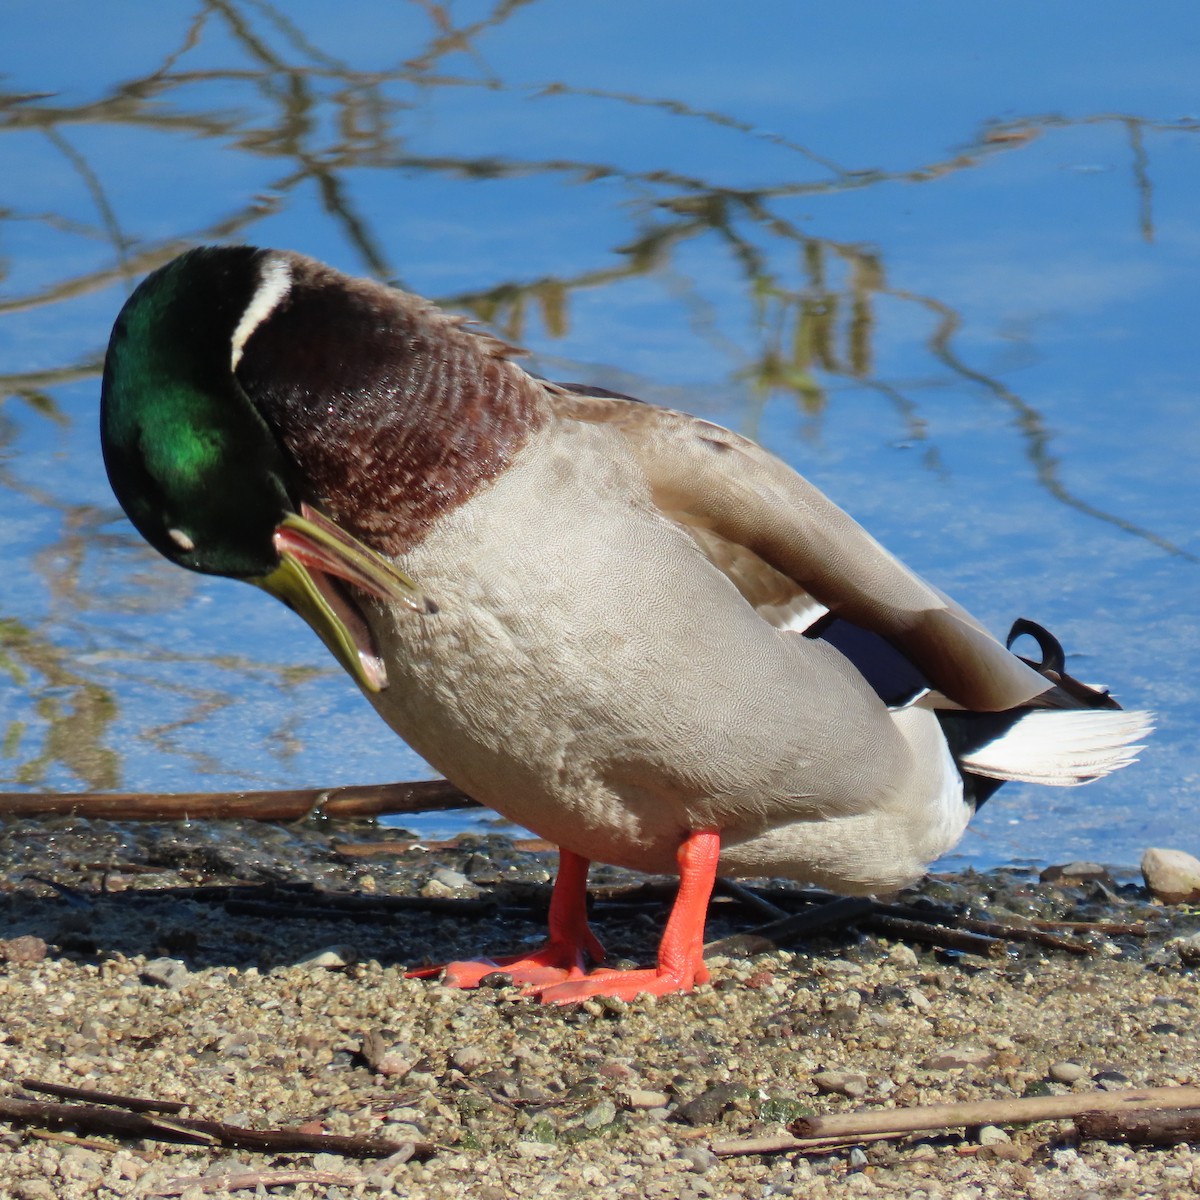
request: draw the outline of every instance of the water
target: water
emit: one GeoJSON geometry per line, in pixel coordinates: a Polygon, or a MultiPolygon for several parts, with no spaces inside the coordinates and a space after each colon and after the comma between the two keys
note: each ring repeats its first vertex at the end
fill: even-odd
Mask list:
{"type": "Polygon", "coordinates": [[[1017,614],[1040,620],[1064,640],[1074,672],[1161,716],[1144,762],[1084,791],[1006,787],[973,825],[956,862],[1094,858],[1128,865],[1151,843],[1198,850],[1195,738],[1200,424],[1196,353],[1200,120],[1193,71],[1200,18],[1192,5],[1011,4],[992,10],[956,4],[730,5],[375,4],[125,3],[116,6],[8,4],[0,68],[0,555],[0,786],[8,790],[224,790],[366,782],[423,776],[428,769],[383,727],[297,619],[254,589],[173,569],[134,536],[108,491],[97,448],[98,371],[111,322],[136,279],[193,242],[236,239],[302,250],[356,273],[373,273],[472,313],[529,348],[539,369],[686,408],[756,436],[818,484],[905,559],[1002,633],[1017,614]]]}

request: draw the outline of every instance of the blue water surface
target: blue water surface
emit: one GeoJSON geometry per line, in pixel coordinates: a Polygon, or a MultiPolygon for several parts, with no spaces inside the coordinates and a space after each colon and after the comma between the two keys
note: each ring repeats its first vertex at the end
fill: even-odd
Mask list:
{"type": "MultiPolygon", "coordinates": [[[[429,769],[384,728],[298,619],[250,587],[176,570],[141,543],[115,506],[98,456],[98,374],[110,323],[136,279],[194,242],[241,240],[302,250],[350,271],[387,278],[473,315],[529,349],[533,368],[685,408],[755,436],[829,493],[899,555],[1003,634],[1016,615],[1041,620],[1064,641],[1073,672],[1160,716],[1142,763],[1088,789],[1005,788],[975,821],[954,862],[1091,858],[1131,865],[1148,844],[1199,850],[1195,725],[1200,555],[1200,389],[1195,330],[1200,272],[1200,108],[1194,82],[1200,15],[1191,3],[921,4],[522,3],[215,4],[141,0],[47,6],[19,0],[6,6],[0,62],[0,782],[5,791],[192,790],[316,786],[422,777],[429,769]]],[[[426,830],[463,826],[458,816],[427,820],[426,830]]]]}

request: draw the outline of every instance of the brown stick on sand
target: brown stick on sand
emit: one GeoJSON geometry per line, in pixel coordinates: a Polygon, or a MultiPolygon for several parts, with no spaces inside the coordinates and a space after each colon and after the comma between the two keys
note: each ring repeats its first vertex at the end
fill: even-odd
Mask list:
{"type": "MultiPolygon", "coordinates": [[[[46,1102],[0,1092],[0,1121],[55,1130],[64,1128],[124,1138],[147,1139],[220,1146],[274,1153],[329,1153],[358,1158],[386,1157],[412,1147],[414,1155],[423,1159],[433,1154],[433,1144],[402,1142],[380,1137],[309,1133],[293,1129],[253,1129],[215,1121],[171,1115],[167,1116],[128,1110],[130,1101],[144,1111],[144,1101],[102,1093],[103,1104],[46,1102]]],[[[79,1095],[84,1089],[72,1089],[79,1095]]]]}
{"type": "Polygon", "coordinates": [[[720,1142],[711,1147],[717,1155],[777,1152],[810,1148],[836,1140],[887,1135],[899,1137],[911,1132],[990,1124],[999,1125],[1078,1117],[1082,1113],[1129,1113],[1200,1107],[1200,1087],[1163,1087],[1053,1096],[1016,1098],[901,1108],[878,1108],[825,1116],[800,1117],[790,1124],[793,1139],[755,1139],[751,1142],[720,1142]]]}
{"type": "Polygon", "coordinates": [[[1110,1112],[1090,1111],[1075,1116],[1075,1124],[1081,1138],[1156,1145],[1174,1145],[1185,1142],[1200,1142],[1200,1108],[1110,1112]]]}
{"type": "Polygon", "coordinates": [[[62,814],[118,820],[245,819],[271,821],[293,821],[315,813],[330,817],[366,817],[474,807],[476,802],[444,779],[387,784],[350,786],[319,789],[174,794],[89,792],[65,794],[43,793],[0,793],[0,814],[26,816],[62,814]]]}

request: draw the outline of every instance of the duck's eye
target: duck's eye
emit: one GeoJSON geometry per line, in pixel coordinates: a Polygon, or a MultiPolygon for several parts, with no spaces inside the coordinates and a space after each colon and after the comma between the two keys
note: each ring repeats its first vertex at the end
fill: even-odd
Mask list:
{"type": "Polygon", "coordinates": [[[192,552],[195,548],[195,541],[183,530],[175,527],[167,529],[167,534],[171,541],[180,548],[183,552],[192,552]]]}

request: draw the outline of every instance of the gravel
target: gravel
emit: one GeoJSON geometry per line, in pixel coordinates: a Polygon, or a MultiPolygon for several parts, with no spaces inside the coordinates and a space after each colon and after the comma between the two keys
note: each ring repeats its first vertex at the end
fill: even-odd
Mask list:
{"type": "MultiPolygon", "coordinates": [[[[25,1078],[185,1103],[184,1115],[253,1126],[378,1136],[437,1147],[432,1155],[360,1161],[327,1154],[280,1155],[104,1138],[54,1140],[0,1123],[0,1194],[26,1199],[209,1194],[224,1183],[298,1197],[612,1197],[921,1197],[1193,1197],[1200,1189],[1199,1148],[1145,1148],[1076,1141],[1064,1122],[869,1143],[831,1155],[716,1157],[713,1142],[778,1134],[800,1113],[1200,1082],[1199,910],[1162,904],[1122,872],[1061,872],[1045,880],[1025,869],[933,879],[906,897],[965,907],[994,919],[1146,922],[1150,937],[1092,935],[1099,951],[1087,959],[1016,943],[1000,958],[933,949],[849,931],[750,956],[711,959],[713,981],[689,996],[546,1010],[503,988],[464,993],[403,975],[405,965],[536,941],[553,860],[495,836],[383,854],[341,853],[338,845],[404,835],[367,826],[119,825],[101,822],[0,820],[0,1077],[10,1085],[25,1078]],[[211,888],[274,883],[268,913],[211,888]],[[319,912],[326,892],[369,899],[379,907],[319,912]],[[432,908],[387,909],[387,899],[428,894],[432,908]],[[479,906],[501,887],[505,907],[479,906]]],[[[651,958],[663,915],[653,887],[640,902],[598,907],[595,924],[616,957],[651,958]]],[[[715,904],[708,936],[724,937],[759,923],[740,906],[715,904]]],[[[600,885],[638,878],[597,867],[600,885]]]]}

